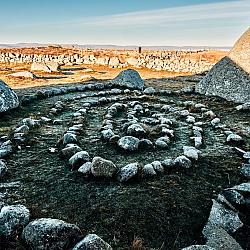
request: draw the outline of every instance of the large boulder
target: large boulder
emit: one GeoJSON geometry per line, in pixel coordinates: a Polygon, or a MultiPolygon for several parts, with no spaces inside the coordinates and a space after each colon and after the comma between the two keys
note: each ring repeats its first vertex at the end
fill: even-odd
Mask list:
{"type": "Polygon", "coordinates": [[[0,81],[0,113],[3,112],[7,111],[11,109],[16,108],[19,106],[19,101],[17,96],[15,92],[10,88],[1,80],[0,81]]]}
{"type": "Polygon", "coordinates": [[[41,218],[29,223],[23,230],[22,237],[27,245],[28,245],[30,249],[43,250],[59,250],[68,249],[74,246],[77,241],[81,235],[81,231],[76,225],[67,223],[61,220],[55,219],[45,218],[41,218]]]}
{"type": "Polygon", "coordinates": [[[213,201],[212,209],[211,209],[207,224],[206,225],[203,230],[203,235],[206,237],[211,234],[214,230],[218,228],[222,228],[223,229],[229,233],[233,233],[238,229],[243,226],[243,224],[240,219],[238,213],[229,209],[226,208],[221,204],[215,200],[211,200],[213,201]]]}
{"type": "Polygon", "coordinates": [[[132,89],[136,89],[143,90],[144,86],[144,80],[142,79],[137,71],[130,69],[120,72],[119,74],[114,80],[113,78],[113,83],[118,86],[124,87],[132,89]]]}
{"type": "Polygon", "coordinates": [[[195,90],[199,93],[211,96],[219,96],[228,100],[233,101],[237,103],[250,102],[250,64],[249,60],[250,54],[250,27],[236,43],[230,52],[228,56],[221,59],[197,85],[195,90]]]}

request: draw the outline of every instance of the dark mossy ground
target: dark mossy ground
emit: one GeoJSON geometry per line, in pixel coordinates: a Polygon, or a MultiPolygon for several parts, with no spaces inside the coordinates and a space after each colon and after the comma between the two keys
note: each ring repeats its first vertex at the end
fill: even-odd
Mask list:
{"type": "MultiPolygon", "coordinates": [[[[224,189],[240,183],[244,181],[239,172],[242,160],[225,141],[225,137],[219,136],[220,132],[205,126],[205,143],[200,160],[189,170],[171,169],[161,176],[148,180],[135,180],[131,183],[121,184],[115,180],[102,180],[86,179],[76,172],[71,172],[64,160],[60,158],[58,153],[50,153],[49,148],[54,147],[65,131],[72,123],[71,118],[73,112],[81,107],[81,100],[67,101],[65,111],[55,117],[66,121],[61,125],[45,125],[32,131],[29,136],[29,140],[23,144],[21,149],[7,159],[9,171],[3,182],[9,182],[20,181],[21,187],[8,189],[7,202],[12,204],[17,203],[22,203],[30,209],[33,219],[43,217],[58,218],[78,225],[84,233],[96,233],[112,245],[114,249],[126,249],[131,247],[133,240],[137,237],[141,238],[145,247],[157,249],[180,249],[189,245],[203,243],[201,232],[208,218],[212,203],[211,199],[216,197],[224,189]]],[[[189,129],[177,124],[175,128],[176,137],[168,151],[156,150],[148,150],[140,151],[134,154],[124,154],[111,145],[98,140],[100,136],[98,130],[108,105],[100,107],[94,107],[87,117],[84,130],[80,137],[80,145],[83,149],[88,151],[91,157],[98,156],[111,160],[120,167],[132,162],[149,163],[155,160],[162,160],[167,157],[175,157],[182,154],[182,145],[192,145],[189,139],[189,129]]],[[[211,98],[193,95],[181,95],[165,97],[171,101],[191,100],[205,104],[215,112],[221,119],[223,123],[244,135],[246,143],[242,148],[249,150],[250,136],[249,138],[250,120],[249,113],[242,113],[235,111],[234,105],[217,98],[211,98]]],[[[26,117],[38,117],[46,115],[56,100],[64,100],[64,96],[58,96],[32,103],[19,109],[2,116],[0,120],[0,134],[6,134],[22,119],[26,117]]],[[[236,238],[246,250],[249,245],[249,218],[242,213],[241,218],[247,224],[236,234],[236,238]]],[[[3,243],[3,249],[24,249],[20,243],[3,243]]],[[[150,102],[160,103],[152,99],[150,102]]]]}

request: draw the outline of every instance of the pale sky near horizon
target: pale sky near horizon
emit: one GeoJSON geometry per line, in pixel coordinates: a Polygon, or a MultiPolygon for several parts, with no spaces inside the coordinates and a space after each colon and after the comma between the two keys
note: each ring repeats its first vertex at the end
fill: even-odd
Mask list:
{"type": "Polygon", "coordinates": [[[160,0],[61,0],[0,0],[1,6],[1,10],[0,43],[38,42],[39,43],[66,43],[89,44],[143,45],[168,46],[231,46],[250,25],[250,0],[174,0],[172,1],[160,0]]]}

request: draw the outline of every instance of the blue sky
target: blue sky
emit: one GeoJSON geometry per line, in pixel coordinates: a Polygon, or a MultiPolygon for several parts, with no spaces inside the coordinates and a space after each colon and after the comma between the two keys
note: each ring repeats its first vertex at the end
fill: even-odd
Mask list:
{"type": "Polygon", "coordinates": [[[61,0],[0,0],[1,4],[0,27],[0,43],[34,42],[45,43],[63,43],[96,44],[139,45],[176,45],[181,46],[186,45],[231,46],[240,35],[249,27],[250,21],[250,0],[172,0],[61,0]]]}

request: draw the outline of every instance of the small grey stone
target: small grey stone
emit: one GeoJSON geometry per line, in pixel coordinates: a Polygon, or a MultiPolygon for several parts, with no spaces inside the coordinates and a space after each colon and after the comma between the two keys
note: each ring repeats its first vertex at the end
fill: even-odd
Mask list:
{"type": "Polygon", "coordinates": [[[183,146],[184,155],[189,158],[193,159],[194,160],[198,160],[200,151],[195,148],[196,147],[187,146],[183,146]]]}
{"type": "Polygon", "coordinates": [[[174,161],[174,165],[179,166],[177,167],[182,167],[187,169],[191,167],[192,166],[192,162],[185,156],[181,156],[177,157],[174,161]]]}
{"type": "Polygon", "coordinates": [[[155,176],[157,174],[152,164],[147,164],[142,168],[142,172],[143,176],[148,177],[155,176]]]}
{"type": "Polygon", "coordinates": [[[6,206],[2,207],[0,214],[0,236],[7,238],[17,238],[15,237],[22,231],[23,227],[27,225],[29,221],[30,217],[30,213],[28,209],[25,206],[21,205],[12,205],[10,206],[6,206]]]}
{"type": "Polygon", "coordinates": [[[214,118],[211,122],[212,126],[216,126],[217,125],[220,123],[220,119],[218,118],[214,118]]]}
{"type": "Polygon", "coordinates": [[[112,247],[102,239],[98,236],[95,234],[89,234],[72,249],[73,250],[112,250],[112,247]]]}
{"type": "Polygon", "coordinates": [[[105,130],[101,131],[102,137],[104,140],[108,140],[112,137],[115,136],[114,132],[110,129],[105,130]]]}
{"type": "Polygon", "coordinates": [[[186,122],[189,123],[195,123],[195,117],[189,115],[188,117],[187,115],[186,122]]]}
{"type": "Polygon", "coordinates": [[[152,148],[153,147],[153,143],[148,139],[141,139],[139,143],[139,148],[141,149],[145,149],[152,148]]]}
{"type": "Polygon", "coordinates": [[[67,144],[65,148],[62,149],[62,155],[67,158],[71,158],[72,156],[78,152],[82,151],[82,150],[78,145],[74,144],[67,144]]]}
{"type": "Polygon", "coordinates": [[[238,143],[243,141],[243,138],[240,136],[236,134],[235,134],[232,133],[228,135],[226,140],[228,141],[226,142],[238,143]]]}
{"type": "Polygon", "coordinates": [[[165,149],[169,147],[170,140],[168,136],[166,136],[158,138],[155,142],[156,147],[160,148],[161,149],[165,149]]]}
{"type": "Polygon", "coordinates": [[[162,166],[166,169],[168,169],[174,167],[175,163],[174,164],[174,160],[170,159],[166,159],[162,161],[162,166]]]}
{"type": "Polygon", "coordinates": [[[139,144],[140,140],[138,138],[131,136],[125,136],[121,138],[118,142],[118,146],[123,149],[127,151],[134,151],[138,149],[139,144]]]}
{"type": "Polygon", "coordinates": [[[138,172],[139,166],[139,164],[137,163],[133,163],[129,164],[121,168],[118,174],[118,180],[121,182],[125,182],[136,176],[138,172]]]}
{"type": "Polygon", "coordinates": [[[85,175],[89,175],[91,172],[92,162],[87,162],[83,164],[78,170],[78,172],[79,172],[85,175]]]}
{"type": "Polygon", "coordinates": [[[151,95],[156,93],[156,91],[153,87],[149,87],[147,88],[142,92],[145,94],[150,94],[151,95]]]}
{"type": "Polygon", "coordinates": [[[132,136],[139,137],[143,136],[147,133],[146,132],[143,127],[139,124],[134,124],[130,125],[127,129],[127,134],[132,136]]]}
{"type": "Polygon", "coordinates": [[[77,142],[77,136],[74,134],[70,133],[66,133],[65,135],[64,133],[63,140],[63,144],[65,145],[75,143],[77,142]]]}
{"type": "Polygon", "coordinates": [[[73,169],[74,169],[80,166],[84,163],[88,161],[89,161],[89,155],[87,151],[82,151],[78,152],[72,156],[69,160],[69,164],[72,168],[73,169]]]}
{"type": "Polygon", "coordinates": [[[92,174],[97,177],[105,177],[109,178],[113,176],[117,171],[117,168],[115,164],[111,161],[104,159],[100,157],[94,157],[92,162],[91,171],[92,174]]]}
{"type": "Polygon", "coordinates": [[[159,173],[163,173],[164,171],[164,169],[160,161],[153,161],[151,164],[156,172],[159,173]]]}
{"type": "Polygon", "coordinates": [[[16,128],[14,132],[17,133],[25,133],[29,132],[29,127],[27,125],[23,125],[21,126],[17,128],[16,128]]]}
{"type": "Polygon", "coordinates": [[[250,159],[250,152],[246,152],[243,154],[243,158],[248,159],[250,159]]]}

